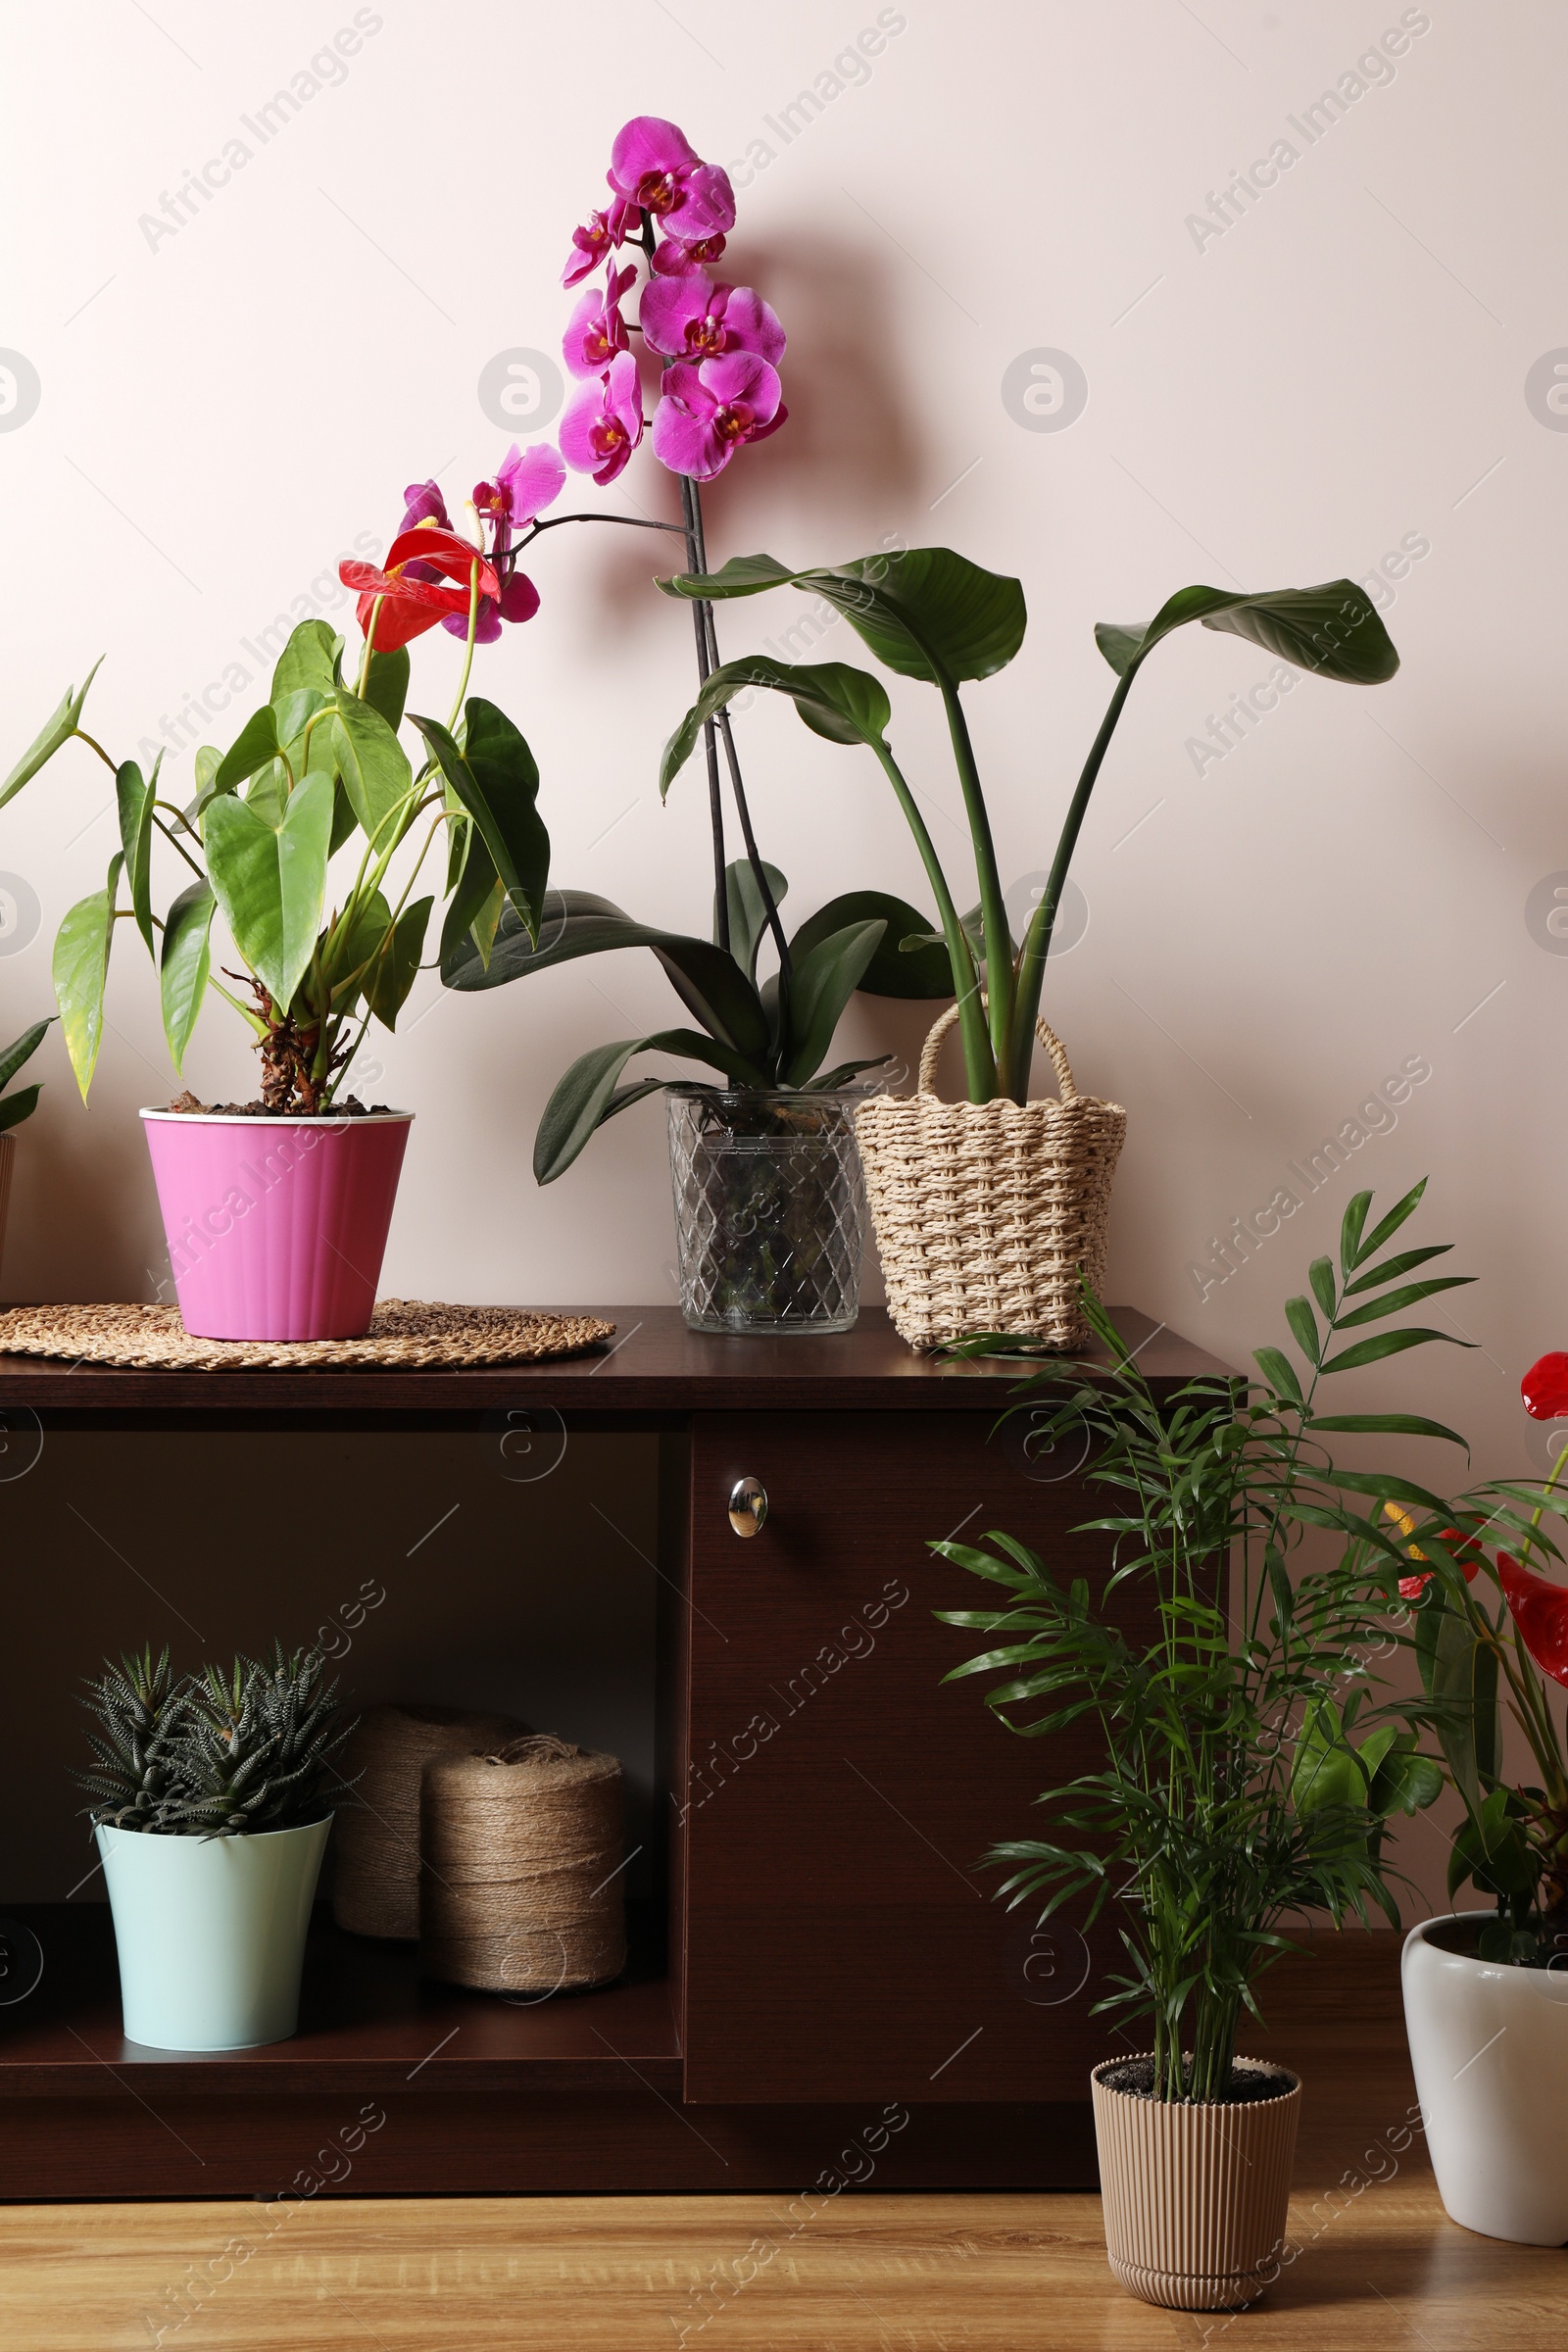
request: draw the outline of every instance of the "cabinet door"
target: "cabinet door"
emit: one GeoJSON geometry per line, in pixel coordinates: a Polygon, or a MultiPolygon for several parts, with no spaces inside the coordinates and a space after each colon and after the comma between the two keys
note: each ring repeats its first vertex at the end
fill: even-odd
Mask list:
{"type": "Polygon", "coordinates": [[[674,1793],[685,1836],[685,2092],[690,2101],[1054,2100],[1085,2098],[1089,2065],[1123,2043],[1088,2012],[1120,1949],[1104,1922],[1087,1945],[1071,1927],[1035,1932],[1033,1912],[1009,1914],[994,1895],[1003,1874],[981,1862],[992,1840],[1032,1835],[1039,1788],[1083,1769],[1095,1753],[1093,1734],[1028,1740],[1004,1730],[983,1703],[986,1679],[942,1682],[981,1640],[936,1622],[934,1609],[981,1606],[990,1588],[929,1553],[929,1540],[1004,1529],[1098,1588],[1107,1573],[1104,1541],[1067,1533],[1092,1507],[1076,1477],[1045,1479],[984,1410],[697,1415],[692,1440],[688,1779],[674,1793]],[[760,1478],[770,1507],[761,1533],[739,1541],[725,1508],[735,1481],[760,1478]]]}

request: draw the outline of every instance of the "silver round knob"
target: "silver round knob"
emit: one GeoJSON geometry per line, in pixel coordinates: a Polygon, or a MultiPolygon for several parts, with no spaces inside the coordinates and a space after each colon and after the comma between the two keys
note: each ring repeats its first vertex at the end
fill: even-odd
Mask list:
{"type": "Polygon", "coordinates": [[[766,1520],[768,1507],[766,1493],[760,1480],[750,1474],[738,1480],[732,1488],[728,1500],[728,1518],[733,1531],[738,1537],[753,1538],[760,1532],[766,1520]]]}

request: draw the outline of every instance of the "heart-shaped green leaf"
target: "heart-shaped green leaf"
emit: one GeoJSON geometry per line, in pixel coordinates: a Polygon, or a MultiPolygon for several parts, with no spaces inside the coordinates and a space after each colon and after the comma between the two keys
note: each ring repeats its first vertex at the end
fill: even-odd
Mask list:
{"type": "Polygon", "coordinates": [[[330,778],[315,770],[302,779],[288,799],[275,828],[248,803],[226,795],[213,799],[203,816],[203,834],[211,882],[237,947],[280,1010],[286,1010],[311,960],[320,924],[332,819],[333,790],[330,778]]]}
{"type": "Polygon", "coordinates": [[[275,664],[268,700],[275,707],[288,695],[302,689],[314,689],[323,703],[332,696],[336,685],[336,660],[343,641],[323,618],[311,618],[296,626],[275,664]]]}
{"type": "Polygon", "coordinates": [[[215,792],[227,795],[274,760],[280,748],[275,714],[270,704],[253,713],[222,760],[214,780],[215,792]]]}
{"type": "Polygon", "coordinates": [[[434,901],[429,895],[406,906],[391,928],[390,939],[370,966],[368,1000],[375,1015],[390,1030],[395,1030],[397,1016],[407,999],[418,971],[424,937],[434,901]]]}
{"type": "Polygon", "coordinates": [[[122,843],[134,918],[150,954],[156,956],[150,899],[150,864],[158,770],[163,756],[160,752],[150,779],[144,779],[136,762],[124,762],[116,772],[116,791],[122,843]]]}
{"type": "Polygon", "coordinates": [[[334,717],[329,721],[332,747],[348,797],[360,824],[379,856],[393,846],[400,830],[399,806],[412,810],[413,770],[394,731],[380,710],[342,688],[335,698],[334,717]]]}
{"type": "Polygon", "coordinates": [[[105,983],[115,924],[115,904],[124,853],[117,852],[111,861],[105,888],[73,906],[61,923],[53,953],[52,973],[67,1049],[82,1099],[85,1102],[101,1044],[105,983]]]}
{"type": "Polygon", "coordinates": [[[166,917],[160,963],[160,989],[166,1039],[176,1071],[181,1069],[183,1058],[201,1009],[210,972],[210,930],[217,900],[207,882],[199,879],[185,888],[172,903],[166,917]]]}
{"type": "Polygon", "coordinates": [[[410,714],[432,751],[449,787],[478,830],[498,875],[531,939],[536,940],[548,877],[549,836],[537,810],[538,769],[525,740],[502,710],[478,697],[466,705],[466,745],[461,751],[447,729],[433,720],[410,714]]]}
{"type": "Polygon", "coordinates": [[[0,785],[0,807],[24,786],[72,736],[77,727],[88,690],[103,660],[101,656],[78,690],[68,689],[61,703],[44,727],[0,785]]]}

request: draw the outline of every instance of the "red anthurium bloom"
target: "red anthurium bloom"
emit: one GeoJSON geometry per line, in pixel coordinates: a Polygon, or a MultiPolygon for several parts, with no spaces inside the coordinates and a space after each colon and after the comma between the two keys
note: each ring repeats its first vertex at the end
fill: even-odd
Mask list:
{"type": "Polygon", "coordinates": [[[384,568],[353,560],[339,564],[339,576],[344,585],[359,592],[357,614],[363,633],[368,634],[377,600],[383,600],[375,627],[375,646],[381,652],[395,651],[450,614],[468,613],[472,565],[478,563],[480,594],[500,600],[501,586],[492,564],[473,546],[430,521],[399,533],[388,552],[384,568]],[[464,583],[446,588],[430,577],[432,571],[464,583]],[[412,576],[416,564],[423,576],[412,576]]]}
{"type": "Polygon", "coordinates": [[[1543,1355],[1528,1371],[1521,1384],[1521,1396],[1528,1414],[1540,1420],[1552,1420],[1568,1414],[1568,1353],[1553,1351],[1543,1355]]]}
{"type": "Polygon", "coordinates": [[[1568,1688],[1568,1590],[1528,1569],[1510,1555],[1499,1552],[1497,1566],[1506,1601],[1526,1649],[1543,1673],[1568,1688]]]}
{"type": "MultiPolygon", "coordinates": [[[[1440,1530],[1440,1540],[1461,1570],[1467,1583],[1473,1583],[1484,1558],[1479,1537],[1466,1538],[1453,1528],[1440,1530]]],[[[1419,1572],[1398,1580],[1399,1596],[1407,1600],[1419,1598],[1433,1572],[1429,1566],[1419,1572]]],[[[1413,1534],[1415,1522],[1407,1513],[1391,1501],[1384,1504],[1385,1515],[1396,1524],[1406,1538],[1413,1534]]],[[[1411,1544],[1407,1554],[1412,1560],[1425,1561],[1430,1555],[1411,1544]]]]}

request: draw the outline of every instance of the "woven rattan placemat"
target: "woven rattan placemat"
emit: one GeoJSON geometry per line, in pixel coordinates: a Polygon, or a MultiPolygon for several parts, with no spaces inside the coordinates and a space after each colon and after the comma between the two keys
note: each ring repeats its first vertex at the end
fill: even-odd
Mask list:
{"type": "Polygon", "coordinates": [[[0,1311],[0,1351],[135,1367],[206,1370],[379,1366],[473,1366],[517,1363],[569,1355],[598,1346],[614,1336],[615,1324],[593,1317],[509,1307],[386,1299],[376,1305],[368,1333],[359,1339],[301,1343],[223,1341],[189,1336],[173,1305],[125,1303],[38,1306],[0,1311]]]}

